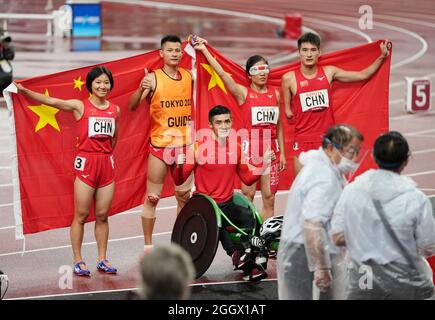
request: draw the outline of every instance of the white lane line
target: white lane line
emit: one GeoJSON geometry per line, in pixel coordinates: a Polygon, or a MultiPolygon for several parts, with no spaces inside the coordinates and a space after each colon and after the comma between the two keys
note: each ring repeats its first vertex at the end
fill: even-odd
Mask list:
{"type": "Polygon", "coordinates": [[[6,300],[15,300],[40,299],[58,297],[62,297],[75,296],[85,294],[83,295],[89,294],[108,293],[117,292],[121,292],[134,290],[138,290],[138,288],[127,288],[127,289],[107,290],[94,291],[78,292],[70,293],[54,294],[50,295],[30,296],[26,296],[7,299],[3,299],[6,300]]]}
{"type": "Polygon", "coordinates": [[[10,187],[14,185],[10,184],[2,184],[1,186],[0,184],[0,188],[3,187],[10,187]]]}
{"type": "MultiPolygon", "coordinates": [[[[140,288],[136,287],[128,288],[112,290],[88,291],[82,292],[66,293],[49,295],[33,296],[19,297],[15,298],[5,299],[3,300],[13,300],[34,299],[40,299],[58,297],[62,297],[82,295],[92,294],[107,293],[121,292],[130,291],[136,291],[140,288]]],[[[211,282],[196,282],[189,285],[190,287],[201,286],[224,285],[231,284],[248,283],[247,281],[241,280],[235,280],[233,281],[211,282]]],[[[268,282],[277,281],[277,278],[268,278],[260,280],[262,282],[268,282]]]]}
{"type": "Polygon", "coordinates": [[[407,174],[404,176],[411,177],[426,175],[433,174],[435,173],[435,170],[431,170],[429,171],[419,172],[408,174],[407,174]]]}
{"type": "Polygon", "coordinates": [[[426,52],[428,49],[428,45],[425,39],[416,33],[404,28],[399,27],[379,22],[375,22],[375,25],[378,25],[387,29],[388,29],[403,33],[415,38],[416,39],[421,43],[422,47],[417,53],[410,57],[394,64],[391,66],[391,70],[398,68],[413,62],[417,60],[423,56],[426,52]]]}
{"type": "MultiPolygon", "coordinates": [[[[422,48],[418,52],[412,56],[394,64],[390,68],[393,69],[398,68],[410,63],[420,58],[425,54],[428,48],[427,42],[418,34],[407,29],[379,22],[375,22],[375,24],[383,27],[389,29],[402,33],[404,33],[410,36],[415,38],[417,40],[422,44],[422,48]]],[[[328,15],[328,17],[333,17],[340,20],[354,22],[355,18],[344,17],[336,15],[328,15]]],[[[403,81],[397,82],[390,84],[390,89],[404,85],[403,81]]],[[[435,72],[424,76],[430,78],[435,76],[435,72]]]]}
{"type": "Polygon", "coordinates": [[[326,25],[326,26],[344,30],[358,35],[362,37],[369,43],[373,41],[371,37],[365,33],[355,28],[350,27],[342,24],[332,22],[321,20],[316,18],[304,17],[303,20],[311,23],[316,24],[326,25]]]}
{"type": "MultiPolygon", "coordinates": [[[[422,46],[420,50],[415,54],[391,66],[391,70],[396,68],[401,67],[417,60],[426,53],[428,49],[428,45],[424,38],[414,32],[407,29],[376,21],[375,20],[374,24],[383,28],[393,30],[400,33],[406,34],[414,38],[420,42],[422,46]]],[[[339,20],[346,21],[354,23],[356,18],[352,17],[345,17],[343,16],[329,14],[325,16],[339,20]]]]}
{"type": "Polygon", "coordinates": [[[435,152],[435,148],[431,149],[427,149],[416,151],[412,151],[412,155],[421,154],[429,153],[431,152],[435,152]]]}
{"type": "MultiPolygon", "coordinates": [[[[24,253],[32,253],[46,251],[56,250],[60,249],[71,248],[71,245],[66,245],[62,246],[50,247],[36,249],[28,250],[24,251],[24,253]]],[[[137,239],[143,239],[143,235],[138,235],[140,236],[127,237],[123,238],[111,239],[108,240],[109,243],[137,239]]],[[[19,251],[17,252],[13,252],[1,254],[0,253],[0,257],[6,256],[10,256],[14,255],[23,254],[23,251],[19,251]]],[[[153,236],[160,236],[170,234],[173,232],[171,231],[167,232],[157,233],[153,233],[153,236]]],[[[94,242],[91,242],[83,243],[82,246],[92,245],[96,244],[95,240],[94,242]]]]}
{"type": "MultiPolygon", "coordinates": [[[[162,9],[182,10],[196,12],[204,12],[239,17],[267,22],[279,25],[284,25],[284,19],[261,15],[213,8],[203,6],[187,5],[183,5],[171,3],[149,1],[127,0],[108,0],[105,2],[141,5],[147,7],[152,7],[162,9]]],[[[324,21],[323,19],[319,19],[304,17],[304,20],[312,23],[326,25],[326,26],[333,27],[348,31],[364,38],[368,42],[372,42],[372,38],[365,33],[355,28],[350,27],[337,23],[324,21]]],[[[316,32],[310,28],[304,27],[307,31],[316,32]]]]}
{"type": "MultiPolygon", "coordinates": [[[[110,218],[132,214],[136,213],[140,213],[142,212],[141,208],[136,210],[131,210],[120,213],[110,216],[110,218]]],[[[157,211],[162,210],[176,209],[178,207],[176,206],[169,206],[165,207],[160,207],[156,209],[157,211]]],[[[284,195],[288,193],[290,191],[277,191],[276,196],[284,195]]],[[[1,227],[0,230],[6,230],[13,229],[16,227],[14,226],[7,226],[5,227],[1,227]]],[[[259,198],[261,197],[261,193],[257,191],[255,196],[253,197],[255,198],[259,198]]],[[[0,207],[4,206],[4,207],[8,206],[12,206],[12,203],[10,203],[6,204],[0,205],[0,207]]]]}

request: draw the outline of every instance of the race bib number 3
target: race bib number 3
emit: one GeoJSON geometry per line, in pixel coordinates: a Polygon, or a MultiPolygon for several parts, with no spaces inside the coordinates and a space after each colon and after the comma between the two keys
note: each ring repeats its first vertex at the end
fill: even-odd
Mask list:
{"type": "Polygon", "coordinates": [[[74,167],[76,170],[83,171],[85,167],[86,159],[87,158],[77,156],[75,159],[74,167]]]}
{"type": "Polygon", "coordinates": [[[115,130],[115,119],[113,118],[93,117],[89,117],[89,120],[88,135],[90,138],[95,137],[93,138],[100,137],[109,136],[113,137],[115,130]]]}
{"type": "Polygon", "coordinates": [[[251,109],[252,121],[252,125],[273,124],[277,124],[279,116],[279,108],[277,107],[269,106],[265,106],[263,107],[254,107],[251,109]]]}
{"type": "Polygon", "coordinates": [[[300,100],[303,112],[311,111],[313,110],[327,108],[329,107],[329,101],[328,92],[327,88],[322,90],[314,91],[304,93],[300,93],[300,100]]]}

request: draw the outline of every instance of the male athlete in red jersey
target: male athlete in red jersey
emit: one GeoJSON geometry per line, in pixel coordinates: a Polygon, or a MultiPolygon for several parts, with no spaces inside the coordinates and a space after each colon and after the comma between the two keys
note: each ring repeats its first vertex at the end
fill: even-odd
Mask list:
{"type": "MultiPolygon", "coordinates": [[[[205,194],[211,197],[228,218],[239,227],[250,229],[254,228],[254,223],[251,212],[247,209],[236,205],[233,201],[234,179],[236,173],[246,185],[251,185],[262,176],[251,172],[252,166],[245,161],[243,153],[235,135],[230,135],[232,123],[231,113],[228,108],[218,105],[209,111],[209,125],[211,129],[211,134],[205,136],[203,141],[196,143],[194,149],[194,157],[184,159],[185,163],[174,168],[173,173],[175,184],[182,184],[194,170],[195,192],[205,194]]],[[[219,233],[219,238],[225,251],[232,257],[235,267],[242,268],[239,259],[243,249],[236,247],[225,228],[228,225],[224,218],[219,233]]],[[[259,265],[252,270],[248,279],[253,280],[258,280],[267,276],[266,271],[259,265]]],[[[268,150],[264,154],[261,172],[270,167],[270,162],[276,159],[273,151],[268,150]]]]}
{"type": "Polygon", "coordinates": [[[381,55],[368,67],[360,71],[346,71],[331,65],[320,67],[317,65],[320,54],[320,37],[312,33],[307,33],[298,38],[298,48],[301,62],[300,68],[295,71],[291,71],[283,75],[282,80],[282,85],[284,104],[286,116],[289,118],[295,117],[295,139],[293,148],[296,154],[294,158],[294,165],[295,175],[300,171],[301,167],[298,157],[300,153],[306,151],[320,147],[322,142],[321,137],[328,128],[335,124],[334,116],[331,108],[331,89],[330,85],[332,81],[337,80],[343,82],[354,82],[367,80],[376,72],[390,52],[386,42],[380,43],[381,55]]]}

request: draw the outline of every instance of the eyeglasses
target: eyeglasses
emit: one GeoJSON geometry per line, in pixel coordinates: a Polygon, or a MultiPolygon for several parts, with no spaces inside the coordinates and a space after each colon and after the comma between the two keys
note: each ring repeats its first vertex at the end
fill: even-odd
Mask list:
{"type": "Polygon", "coordinates": [[[345,147],[342,146],[342,145],[335,142],[325,137],[324,138],[327,142],[331,144],[338,150],[339,150],[341,155],[351,160],[356,158],[359,154],[361,148],[352,145],[345,147]]]}
{"type": "Polygon", "coordinates": [[[346,150],[345,151],[343,147],[341,150],[339,149],[342,155],[347,158],[351,160],[359,156],[360,148],[357,148],[353,146],[351,146],[346,150]]]}
{"type": "Polygon", "coordinates": [[[269,74],[269,66],[266,64],[262,64],[264,65],[258,65],[252,66],[249,70],[249,74],[252,76],[257,75],[261,73],[269,74]]]}

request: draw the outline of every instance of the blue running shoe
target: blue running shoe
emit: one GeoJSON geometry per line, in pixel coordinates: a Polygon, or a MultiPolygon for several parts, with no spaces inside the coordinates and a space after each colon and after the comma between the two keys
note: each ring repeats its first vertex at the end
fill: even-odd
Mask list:
{"type": "Polygon", "coordinates": [[[110,262],[106,259],[102,261],[101,261],[97,264],[97,268],[98,270],[107,274],[115,274],[117,273],[117,269],[113,267],[108,265],[109,263],[110,262]]]}
{"type": "Polygon", "coordinates": [[[80,266],[82,266],[86,267],[86,265],[84,261],[77,262],[79,263],[74,264],[74,274],[78,276],[90,276],[90,270],[86,269],[84,269],[80,266]]]}

